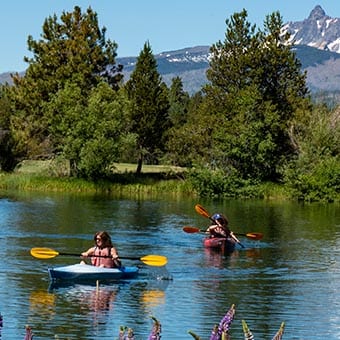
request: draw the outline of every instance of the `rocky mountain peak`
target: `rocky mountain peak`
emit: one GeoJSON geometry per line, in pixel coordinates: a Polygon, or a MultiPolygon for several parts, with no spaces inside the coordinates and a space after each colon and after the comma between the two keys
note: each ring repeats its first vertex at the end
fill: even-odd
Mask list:
{"type": "Polygon", "coordinates": [[[311,12],[307,20],[309,20],[314,21],[323,19],[326,15],[325,11],[324,11],[320,5],[317,5],[311,12]]]}
{"type": "Polygon", "coordinates": [[[320,5],[317,5],[311,12],[308,18],[302,21],[292,22],[286,23],[282,29],[283,33],[290,32],[290,42],[296,45],[305,45],[326,51],[340,53],[340,18],[333,18],[327,15],[320,5]]]}

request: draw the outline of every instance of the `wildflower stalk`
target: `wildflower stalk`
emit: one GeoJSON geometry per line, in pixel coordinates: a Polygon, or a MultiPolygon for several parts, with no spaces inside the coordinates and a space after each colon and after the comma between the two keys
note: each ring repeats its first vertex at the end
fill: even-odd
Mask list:
{"type": "Polygon", "coordinates": [[[242,324],[244,335],[244,339],[247,340],[254,340],[254,337],[252,333],[249,329],[247,324],[246,324],[245,320],[242,320],[242,324]]]}
{"type": "Polygon", "coordinates": [[[229,338],[229,332],[230,326],[234,318],[235,312],[235,306],[233,303],[230,308],[220,322],[217,328],[216,324],[212,331],[210,338],[210,340],[228,340],[229,338]]]}
{"type": "Polygon", "coordinates": [[[148,340],[160,340],[161,338],[161,325],[159,321],[154,317],[152,317],[153,321],[154,321],[151,333],[150,334],[148,340]]]}
{"type": "Polygon", "coordinates": [[[24,339],[25,340],[31,340],[33,339],[33,335],[32,328],[28,325],[25,326],[26,333],[24,339]]]}
{"type": "Polygon", "coordinates": [[[282,322],[280,327],[278,331],[275,335],[272,340],[282,340],[283,335],[285,326],[285,324],[286,323],[282,322]]]}
{"type": "Polygon", "coordinates": [[[192,331],[188,331],[188,335],[189,334],[196,340],[201,340],[201,338],[193,332],[192,331]]]}

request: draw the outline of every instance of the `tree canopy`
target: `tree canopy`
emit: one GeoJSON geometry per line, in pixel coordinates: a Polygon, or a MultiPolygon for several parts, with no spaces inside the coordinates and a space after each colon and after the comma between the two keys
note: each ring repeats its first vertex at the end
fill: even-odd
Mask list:
{"type": "Polygon", "coordinates": [[[245,178],[251,177],[263,180],[277,180],[280,176],[280,168],[283,162],[294,156],[295,151],[288,132],[291,123],[298,109],[303,110],[308,109],[308,91],[306,85],[306,75],[301,72],[301,66],[288,42],[288,36],[284,37],[280,36],[280,30],[283,24],[282,19],[278,12],[266,17],[264,24],[264,31],[258,30],[247,21],[247,10],[235,14],[230,19],[225,21],[227,26],[224,42],[219,41],[211,47],[212,56],[207,76],[210,83],[204,87],[205,99],[201,114],[205,115],[211,129],[212,148],[214,157],[211,161],[223,168],[235,168],[245,178]]]}
{"type": "Polygon", "coordinates": [[[14,84],[11,92],[13,105],[12,129],[20,149],[24,150],[28,157],[42,157],[50,153],[54,146],[49,143],[51,116],[45,112],[46,105],[56,93],[72,82],[81,89],[82,96],[79,100],[84,100],[91,90],[104,80],[113,88],[117,89],[122,77],[120,73],[121,67],[115,65],[117,44],[105,38],[106,28],[99,29],[97,15],[91,8],[87,9],[86,13],[82,13],[80,8],[76,5],[73,12],[63,12],[59,21],[56,15],[48,17],[43,24],[43,32],[40,40],[34,40],[32,36],[28,36],[28,50],[34,54],[32,58],[24,58],[29,65],[24,76],[20,77],[17,73],[13,78],[14,84]]]}

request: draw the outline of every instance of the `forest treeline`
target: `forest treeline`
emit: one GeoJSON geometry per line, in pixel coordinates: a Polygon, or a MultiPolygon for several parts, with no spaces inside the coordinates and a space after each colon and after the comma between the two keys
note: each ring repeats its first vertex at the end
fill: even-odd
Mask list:
{"type": "Polygon", "coordinates": [[[170,86],[165,85],[158,71],[150,42],[146,41],[138,57],[135,68],[128,80],[123,79],[122,66],[116,63],[118,43],[106,38],[106,29],[99,27],[97,14],[89,7],[84,13],[77,5],[72,12],[63,12],[59,19],[55,14],[44,21],[39,41],[28,36],[27,44],[32,56],[24,58],[28,65],[25,75],[12,74],[13,84],[2,85],[0,89],[0,164],[2,172],[12,172],[20,161],[27,159],[51,159],[69,164],[67,176],[91,180],[110,179],[114,163],[127,162],[136,164],[136,177],[141,173],[143,164],[168,164],[188,168],[185,177],[200,196],[219,197],[261,197],[261,184],[270,183],[283,185],[293,198],[310,201],[338,201],[340,190],[340,124],[340,107],[330,109],[325,104],[313,103],[306,82],[306,76],[288,41],[289,36],[281,36],[282,18],[278,11],[266,16],[262,30],[250,23],[246,9],[226,19],[225,39],[210,46],[210,64],[207,74],[208,83],[198,92],[191,96],[183,90],[183,84],[179,77],[173,78],[170,86]]]}

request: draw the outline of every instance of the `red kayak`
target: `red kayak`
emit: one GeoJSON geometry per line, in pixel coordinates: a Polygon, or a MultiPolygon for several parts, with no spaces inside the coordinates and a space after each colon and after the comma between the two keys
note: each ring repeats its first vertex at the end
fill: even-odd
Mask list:
{"type": "Polygon", "coordinates": [[[236,240],[229,238],[208,237],[203,239],[203,241],[204,247],[209,248],[226,253],[232,253],[235,249],[236,240]]]}

